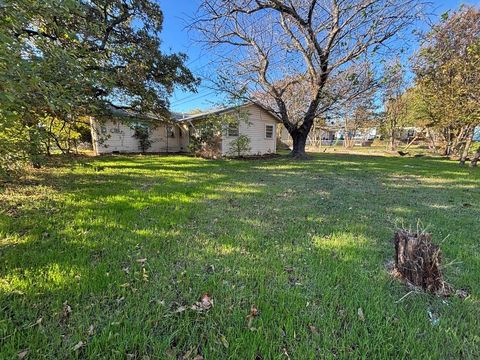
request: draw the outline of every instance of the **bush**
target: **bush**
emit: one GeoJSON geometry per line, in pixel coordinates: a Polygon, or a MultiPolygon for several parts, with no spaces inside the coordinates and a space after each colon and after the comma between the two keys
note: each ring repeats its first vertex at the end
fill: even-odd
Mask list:
{"type": "Polygon", "coordinates": [[[150,137],[150,130],[148,126],[144,124],[136,124],[134,125],[133,126],[134,134],[133,136],[139,140],[139,150],[141,150],[143,154],[144,153],[151,147],[152,143],[152,142],[149,137],[150,137]]]}
{"type": "Polygon", "coordinates": [[[251,142],[249,137],[245,135],[241,135],[236,138],[236,139],[231,142],[230,141],[230,146],[229,155],[234,156],[241,157],[239,156],[245,155],[249,153],[251,149],[250,144],[251,142]]]}

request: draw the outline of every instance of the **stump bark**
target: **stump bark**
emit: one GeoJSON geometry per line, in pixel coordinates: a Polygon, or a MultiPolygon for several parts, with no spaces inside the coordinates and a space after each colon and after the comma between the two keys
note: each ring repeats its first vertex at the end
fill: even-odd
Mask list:
{"type": "Polygon", "coordinates": [[[453,289],[444,281],[441,269],[441,252],[439,246],[432,243],[432,236],[428,233],[411,233],[404,230],[400,230],[395,233],[394,241],[396,254],[395,259],[395,269],[402,278],[409,283],[417,287],[420,287],[426,291],[440,295],[449,295],[453,289]]]}

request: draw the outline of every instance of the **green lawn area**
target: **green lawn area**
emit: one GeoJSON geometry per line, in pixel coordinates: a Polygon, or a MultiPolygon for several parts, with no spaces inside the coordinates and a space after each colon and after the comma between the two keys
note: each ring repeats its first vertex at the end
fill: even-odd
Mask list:
{"type": "Polygon", "coordinates": [[[480,358],[480,171],[459,167],[456,163],[434,158],[406,158],[326,153],[313,155],[313,160],[296,162],[286,157],[259,161],[213,161],[181,156],[116,156],[61,162],[39,171],[21,184],[9,185],[0,191],[0,359],[16,359],[19,352],[29,350],[25,359],[192,359],[199,354],[208,359],[285,359],[348,358],[471,359],[480,358]],[[471,295],[465,301],[453,296],[445,300],[424,294],[407,294],[410,290],[389,276],[385,264],[394,257],[393,234],[397,226],[416,228],[419,221],[443,248],[446,279],[457,288],[467,288],[471,295]],[[210,293],[214,307],[201,313],[189,308],[205,293],[210,293]],[[432,324],[427,311],[438,317],[438,325],[432,324]],[[259,310],[257,316],[248,318],[253,305],[259,310]]]}

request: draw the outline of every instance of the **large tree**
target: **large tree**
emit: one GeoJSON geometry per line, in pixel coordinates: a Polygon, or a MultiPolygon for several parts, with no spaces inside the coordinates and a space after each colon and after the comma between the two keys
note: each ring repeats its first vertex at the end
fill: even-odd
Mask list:
{"type": "Polygon", "coordinates": [[[293,139],[293,156],[304,158],[306,140],[326,94],[325,89],[328,79],[348,70],[351,65],[363,61],[365,57],[379,58],[385,49],[399,48],[395,40],[397,34],[419,19],[422,9],[421,0],[398,1],[394,0],[235,0],[228,1],[203,0],[199,13],[193,27],[201,32],[203,38],[208,44],[219,48],[225,63],[221,68],[221,85],[229,85],[227,90],[247,98],[252,98],[251,94],[266,93],[271,100],[263,105],[278,114],[293,139]],[[289,113],[287,97],[291,89],[300,83],[306,90],[306,103],[300,114],[300,121],[292,117],[289,113]]]}
{"type": "Polygon", "coordinates": [[[427,109],[431,121],[427,126],[436,132],[441,140],[444,154],[458,156],[463,164],[469,152],[471,146],[475,128],[480,125],[480,9],[474,7],[464,6],[453,14],[445,14],[439,24],[435,25],[427,35],[417,56],[414,70],[416,74],[416,91],[424,105],[421,109],[427,109]]]}
{"type": "Polygon", "coordinates": [[[19,149],[27,150],[24,145],[32,142],[35,136],[47,133],[50,128],[42,118],[55,118],[57,122],[70,124],[81,119],[83,115],[98,115],[107,114],[111,108],[129,108],[141,113],[152,113],[160,117],[168,116],[168,97],[177,85],[194,91],[197,81],[184,64],[186,56],[182,54],[164,54],[160,49],[160,33],[162,29],[163,15],[159,5],[153,0],[5,0],[0,3],[0,116],[0,133],[7,131],[15,133],[19,139],[16,143],[19,149]]]}
{"type": "Polygon", "coordinates": [[[385,66],[384,74],[382,84],[382,93],[384,108],[384,112],[382,122],[382,130],[389,140],[389,148],[392,152],[396,147],[396,140],[400,134],[400,130],[406,125],[407,113],[407,106],[404,94],[406,90],[406,71],[399,58],[385,66]]]}

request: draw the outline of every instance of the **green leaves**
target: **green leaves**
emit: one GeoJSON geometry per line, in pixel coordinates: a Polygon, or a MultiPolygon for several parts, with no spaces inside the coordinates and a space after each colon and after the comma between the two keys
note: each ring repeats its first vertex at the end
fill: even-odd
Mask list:
{"type": "Polygon", "coordinates": [[[168,116],[168,97],[177,85],[192,91],[198,82],[184,64],[186,56],[182,54],[163,54],[160,50],[160,32],[162,27],[163,15],[159,6],[154,0],[102,0],[98,1],[78,0],[57,1],[53,0],[4,0],[0,17],[0,94],[0,108],[17,116],[15,120],[2,118],[18,129],[26,125],[30,127],[41,124],[44,118],[52,117],[71,125],[77,123],[80,116],[109,116],[111,107],[116,105],[127,106],[141,113],[152,112],[159,116],[168,116]]]}

